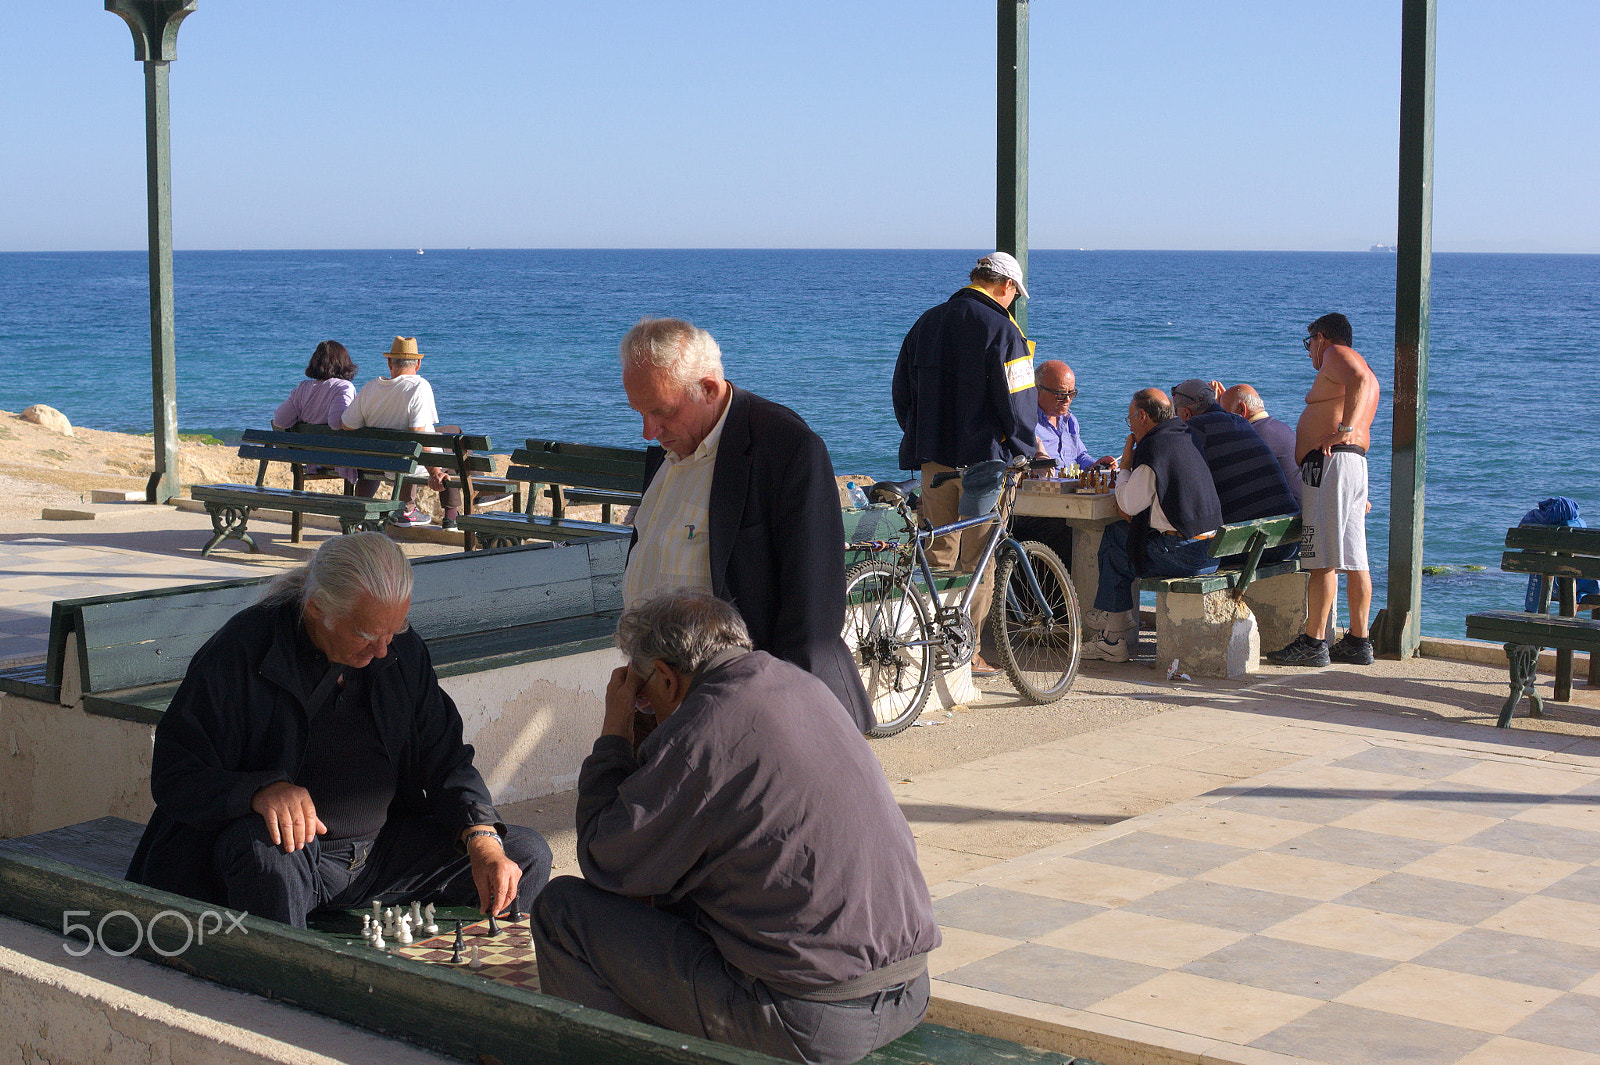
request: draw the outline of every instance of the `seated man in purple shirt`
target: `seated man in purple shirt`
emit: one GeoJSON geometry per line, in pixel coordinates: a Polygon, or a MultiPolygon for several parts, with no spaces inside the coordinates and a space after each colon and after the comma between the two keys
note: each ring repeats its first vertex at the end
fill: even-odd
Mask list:
{"type": "MultiPolygon", "coordinates": [[[[1084,469],[1102,465],[1117,470],[1119,459],[1108,454],[1096,460],[1084,445],[1079,432],[1079,423],[1069,408],[1077,394],[1074,371],[1061,360],[1050,360],[1039,365],[1035,373],[1038,413],[1036,432],[1038,447],[1037,457],[1052,457],[1058,466],[1069,467],[1075,464],[1084,469]]],[[[1020,516],[1013,520],[1013,532],[1018,540],[1035,540],[1052,548],[1070,570],[1072,529],[1061,518],[1020,516]]]]}

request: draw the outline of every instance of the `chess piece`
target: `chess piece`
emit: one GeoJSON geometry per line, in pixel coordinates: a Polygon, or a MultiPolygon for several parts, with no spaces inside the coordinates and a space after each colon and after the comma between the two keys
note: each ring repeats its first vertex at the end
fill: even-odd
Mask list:
{"type": "Polygon", "coordinates": [[[388,935],[394,936],[397,930],[394,907],[385,907],[384,912],[383,931],[388,935]]]}
{"type": "Polygon", "coordinates": [[[410,912],[412,929],[416,930],[421,930],[423,923],[422,909],[420,901],[414,900],[411,904],[410,912]]]}
{"type": "Polygon", "coordinates": [[[373,923],[371,914],[363,914],[362,938],[370,942],[372,937],[373,923]]]}
{"type": "Polygon", "coordinates": [[[524,916],[519,910],[514,900],[512,906],[507,916],[507,922],[510,924],[515,924],[520,922],[524,916]]]}
{"type": "Polygon", "coordinates": [[[483,967],[483,962],[481,956],[481,949],[479,944],[474,943],[472,949],[472,958],[470,964],[470,968],[474,970],[481,970],[483,967]]]}
{"type": "Polygon", "coordinates": [[[440,929],[435,918],[435,904],[430,903],[424,908],[425,922],[423,929],[428,936],[435,936],[439,934],[440,929]]]}
{"type": "Polygon", "coordinates": [[[380,924],[382,919],[381,900],[375,899],[371,902],[372,914],[372,921],[375,926],[380,924]]]}
{"type": "Polygon", "coordinates": [[[450,959],[450,963],[456,965],[461,964],[463,960],[462,953],[462,943],[458,940],[453,946],[452,953],[450,959]]]}
{"type": "Polygon", "coordinates": [[[415,941],[411,930],[411,919],[409,914],[402,914],[398,920],[398,942],[402,945],[409,945],[415,941]]]}
{"type": "Polygon", "coordinates": [[[491,936],[496,936],[500,933],[500,928],[496,920],[495,915],[491,912],[488,919],[488,927],[487,934],[491,936]]]}
{"type": "Polygon", "coordinates": [[[387,945],[383,937],[383,931],[381,925],[374,927],[374,934],[371,943],[374,949],[385,952],[387,945]]]}

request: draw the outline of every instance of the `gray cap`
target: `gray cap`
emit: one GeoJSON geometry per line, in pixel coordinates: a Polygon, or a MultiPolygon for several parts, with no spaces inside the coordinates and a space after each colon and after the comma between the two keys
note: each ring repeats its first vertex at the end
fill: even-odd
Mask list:
{"type": "Polygon", "coordinates": [[[997,251],[978,260],[977,266],[990,270],[1010,279],[1015,282],[1021,295],[1025,298],[1029,298],[1029,294],[1025,285],[1021,266],[1015,258],[1008,253],[997,251]]]}
{"type": "Polygon", "coordinates": [[[1172,387],[1172,397],[1175,405],[1194,410],[1202,410],[1216,403],[1216,394],[1209,382],[1199,379],[1188,379],[1172,387]]]}

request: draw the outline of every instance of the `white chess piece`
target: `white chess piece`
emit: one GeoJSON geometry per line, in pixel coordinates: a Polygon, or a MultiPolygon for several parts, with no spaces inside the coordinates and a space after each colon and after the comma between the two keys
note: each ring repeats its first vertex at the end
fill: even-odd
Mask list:
{"type": "Polygon", "coordinates": [[[362,935],[364,939],[370,942],[372,936],[373,926],[372,915],[364,913],[363,918],[362,935]]]}
{"type": "Polygon", "coordinates": [[[381,951],[386,950],[387,945],[384,939],[382,925],[374,925],[374,934],[371,943],[374,949],[381,951]]]}
{"type": "Polygon", "coordinates": [[[371,902],[372,914],[372,921],[374,925],[380,924],[382,919],[381,900],[375,899],[371,902]]]}
{"type": "Polygon", "coordinates": [[[426,906],[424,911],[426,922],[423,928],[427,935],[434,936],[439,934],[440,929],[435,919],[435,904],[430,903],[426,906]]]}
{"type": "Polygon", "coordinates": [[[398,929],[396,912],[393,906],[384,908],[384,922],[383,926],[385,934],[392,936],[396,934],[398,929]]]}
{"type": "Polygon", "coordinates": [[[398,920],[398,930],[397,941],[402,945],[410,945],[414,940],[411,929],[411,920],[409,914],[402,914],[398,920]]]}
{"type": "Polygon", "coordinates": [[[420,930],[423,924],[422,909],[421,905],[419,901],[414,900],[411,904],[410,913],[411,923],[414,930],[420,930]]]}
{"type": "Polygon", "coordinates": [[[479,970],[483,968],[483,962],[481,956],[481,948],[479,943],[473,943],[471,960],[469,965],[470,969],[479,970]]]}

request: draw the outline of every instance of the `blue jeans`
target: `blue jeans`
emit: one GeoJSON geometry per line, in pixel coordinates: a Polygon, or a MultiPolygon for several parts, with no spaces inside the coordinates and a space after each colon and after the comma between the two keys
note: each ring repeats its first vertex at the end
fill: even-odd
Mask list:
{"type": "Polygon", "coordinates": [[[1131,526],[1127,521],[1117,521],[1106,527],[1098,550],[1099,583],[1094,608],[1116,614],[1135,609],[1137,602],[1137,580],[1142,577],[1192,576],[1216,572],[1219,561],[1209,556],[1209,540],[1183,539],[1151,531],[1144,540],[1144,570],[1140,572],[1134,569],[1129,549],[1131,526]]]}

